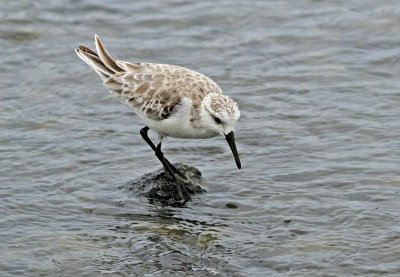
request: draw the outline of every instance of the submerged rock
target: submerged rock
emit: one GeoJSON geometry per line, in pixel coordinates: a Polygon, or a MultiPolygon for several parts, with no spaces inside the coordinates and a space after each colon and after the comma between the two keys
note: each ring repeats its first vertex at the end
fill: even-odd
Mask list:
{"type": "MultiPolygon", "coordinates": [[[[150,198],[172,202],[176,202],[181,200],[176,187],[176,181],[169,179],[162,168],[161,170],[146,174],[128,182],[128,183],[120,187],[120,189],[126,189],[130,191],[135,195],[141,195],[150,198]]],[[[185,186],[192,195],[195,194],[206,192],[206,186],[201,175],[201,172],[196,168],[180,163],[174,165],[180,172],[184,174],[188,181],[185,186]]]]}

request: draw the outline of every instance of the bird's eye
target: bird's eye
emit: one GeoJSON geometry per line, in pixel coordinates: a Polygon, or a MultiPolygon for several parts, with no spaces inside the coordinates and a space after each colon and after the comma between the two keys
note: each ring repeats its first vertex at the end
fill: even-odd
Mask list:
{"type": "Polygon", "coordinates": [[[214,119],[217,124],[221,124],[222,122],[218,117],[214,117],[214,119]]]}

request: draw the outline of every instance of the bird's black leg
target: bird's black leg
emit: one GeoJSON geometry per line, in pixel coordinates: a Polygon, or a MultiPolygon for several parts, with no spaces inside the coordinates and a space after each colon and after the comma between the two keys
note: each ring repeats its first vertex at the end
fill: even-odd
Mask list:
{"type": "Polygon", "coordinates": [[[184,184],[187,180],[187,178],[166,159],[165,159],[163,154],[161,150],[161,142],[157,145],[156,149],[155,154],[163,164],[164,166],[164,171],[166,168],[169,173],[171,169],[173,178],[176,180],[176,186],[179,196],[184,200],[190,200],[191,198],[190,194],[189,193],[184,184]],[[178,179],[174,174],[174,173],[178,175],[178,179]],[[167,163],[166,164],[165,166],[163,162],[167,163]]]}
{"type": "Polygon", "coordinates": [[[147,133],[149,129],[149,128],[150,127],[146,126],[140,130],[140,133],[142,137],[148,144],[153,150],[154,151],[156,151],[156,147],[149,138],[147,134],[147,133]]]}
{"type": "Polygon", "coordinates": [[[142,137],[154,151],[157,157],[162,163],[167,175],[173,177],[171,178],[175,178],[173,174],[172,175],[173,171],[168,160],[165,159],[162,154],[156,153],[161,151],[157,151],[157,148],[150,139],[147,134],[149,127],[147,126],[141,129],[140,133],[142,137]]]}
{"type": "Polygon", "coordinates": [[[161,141],[156,147],[153,143],[149,138],[147,134],[149,128],[150,127],[146,126],[145,127],[141,129],[140,133],[142,137],[149,145],[153,150],[158,159],[160,160],[163,165],[164,169],[164,170],[168,176],[172,177],[176,182],[177,190],[180,197],[184,200],[190,200],[191,198],[189,193],[186,188],[183,184],[184,180],[187,180],[187,178],[167,160],[164,156],[161,150],[161,141]],[[176,174],[181,178],[177,178],[176,174]]]}
{"type": "Polygon", "coordinates": [[[182,173],[181,173],[165,158],[164,157],[162,152],[161,151],[161,146],[160,144],[156,147],[153,143],[149,138],[147,134],[149,127],[145,126],[146,127],[142,128],[140,132],[142,137],[154,151],[157,157],[161,162],[162,163],[167,175],[175,179],[176,179],[173,173],[175,172],[179,174],[182,177],[184,177],[182,173]]]}

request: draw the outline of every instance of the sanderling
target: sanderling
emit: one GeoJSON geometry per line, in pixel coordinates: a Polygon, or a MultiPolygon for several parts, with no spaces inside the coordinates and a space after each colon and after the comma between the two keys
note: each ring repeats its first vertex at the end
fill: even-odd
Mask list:
{"type": "Polygon", "coordinates": [[[234,138],[234,127],[240,116],[240,112],[236,102],[229,97],[222,94],[221,88],[210,78],[202,74],[180,66],[165,64],[143,63],[133,63],[116,60],[110,56],[97,35],[95,35],[95,42],[97,53],[86,47],[80,45],[76,52],[79,57],[89,65],[100,76],[105,86],[123,102],[127,105],[143,120],[146,125],[140,132],[143,139],[147,142],[163,165],[166,174],[177,181],[177,191],[182,200],[189,200],[191,197],[183,184],[185,177],[164,156],[161,150],[161,144],[164,137],[201,139],[214,137],[221,134],[226,138],[235,159],[237,166],[240,170],[241,165],[234,138]],[[158,134],[158,145],[154,145],[147,135],[149,128],[158,134]]]}

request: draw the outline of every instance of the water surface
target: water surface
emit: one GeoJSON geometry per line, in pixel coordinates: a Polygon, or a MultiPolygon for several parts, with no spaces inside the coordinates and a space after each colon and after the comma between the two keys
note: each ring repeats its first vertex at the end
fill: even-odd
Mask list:
{"type": "Polygon", "coordinates": [[[0,195],[0,276],[129,276],[281,276],[399,276],[400,268],[399,172],[400,160],[400,3],[396,1],[233,1],[115,1],[101,4],[96,1],[8,1],[0,11],[0,195]],[[200,169],[209,186],[209,192],[196,197],[184,207],[167,206],[117,189],[131,179],[160,168],[159,162],[138,133],[143,124],[131,111],[106,92],[97,76],[75,54],[73,49],[80,44],[93,47],[93,33],[99,34],[115,58],[126,60],[176,64],[197,70],[216,80],[225,92],[238,102],[242,115],[236,129],[237,144],[244,168],[238,171],[228,146],[222,137],[205,140],[168,139],[163,149],[171,161],[189,164],[200,169]]]}

